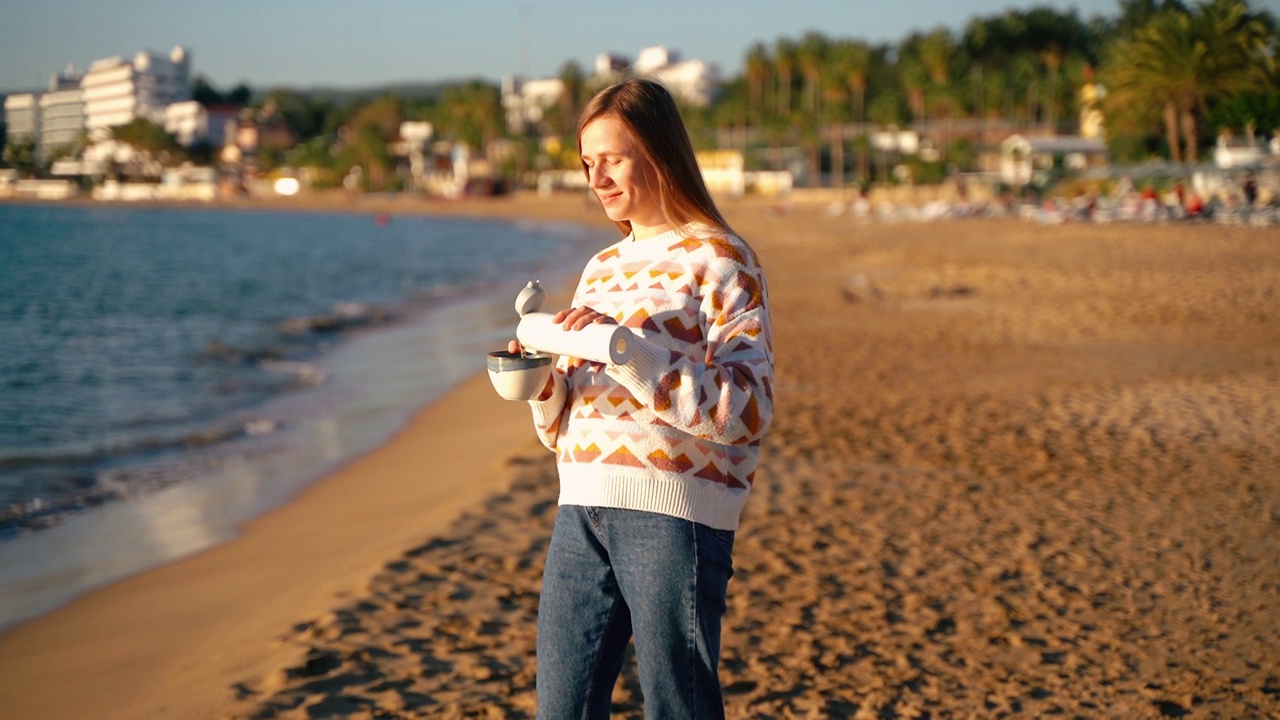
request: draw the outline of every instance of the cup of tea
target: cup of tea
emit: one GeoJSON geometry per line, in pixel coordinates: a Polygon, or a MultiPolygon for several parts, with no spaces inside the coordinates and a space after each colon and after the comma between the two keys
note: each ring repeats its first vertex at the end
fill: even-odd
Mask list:
{"type": "Polygon", "coordinates": [[[552,370],[552,355],[534,352],[524,353],[501,350],[487,353],[487,368],[490,381],[499,395],[508,400],[530,400],[537,396],[544,388],[552,370]]]}

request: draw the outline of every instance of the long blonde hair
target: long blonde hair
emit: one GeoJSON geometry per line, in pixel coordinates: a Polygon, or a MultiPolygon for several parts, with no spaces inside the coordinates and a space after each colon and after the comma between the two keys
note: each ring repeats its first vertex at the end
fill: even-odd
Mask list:
{"type": "MultiPolygon", "coordinates": [[[[633,78],[621,81],[603,89],[593,96],[582,112],[578,126],[578,152],[582,152],[581,141],[583,128],[592,121],[604,116],[616,117],[632,136],[656,177],[659,202],[666,222],[676,229],[693,222],[728,232],[733,232],[716,206],[705,184],[686,129],[673,97],[663,85],[653,80],[633,78]]],[[[631,233],[630,221],[615,222],[624,235],[631,233]]],[[[589,171],[584,161],[583,168],[589,179],[589,171]]]]}

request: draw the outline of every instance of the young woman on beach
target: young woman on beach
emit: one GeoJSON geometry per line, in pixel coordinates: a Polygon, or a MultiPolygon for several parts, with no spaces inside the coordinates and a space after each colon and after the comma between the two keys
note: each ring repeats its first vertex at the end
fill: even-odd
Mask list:
{"type": "Polygon", "coordinates": [[[723,718],[724,710],[718,675],[721,623],[732,566],[734,532],[754,478],[760,442],[773,416],[773,351],[765,278],[753,250],[729,228],[704,185],[686,130],[670,93],[657,82],[632,78],[602,90],[586,105],[578,127],[578,147],[589,185],[624,238],[588,261],[570,306],[554,316],[568,330],[594,323],[625,324],[639,336],[627,364],[607,365],[561,356],[544,392],[530,403],[538,437],[556,453],[560,483],[560,505],[544,569],[537,634],[538,718],[607,718],[626,647],[633,636],[646,718],[723,718]]]}

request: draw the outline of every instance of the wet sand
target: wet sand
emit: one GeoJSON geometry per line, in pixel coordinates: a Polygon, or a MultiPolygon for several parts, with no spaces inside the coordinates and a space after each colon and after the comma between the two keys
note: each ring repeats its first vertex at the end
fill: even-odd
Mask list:
{"type": "MultiPolygon", "coordinates": [[[[785,217],[763,202],[725,202],[726,216],[759,250],[769,276],[778,352],[778,410],[738,538],[723,646],[722,675],[730,718],[1030,717],[1280,717],[1280,415],[1280,230],[1218,226],[1040,226],[1013,220],[866,225],[799,202],[785,217]]],[[[403,432],[219,548],[118,583],[0,637],[0,692],[8,718],[532,717],[534,630],[541,565],[556,507],[553,457],[536,443],[523,405],[501,401],[479,376],[418,415],[403,432]]],[[[579,198],[462,203],[433,210],[600,222],[579,198]]],[[[638,683],[628,667],[615,693],[615,717],[641,718],[638,683]]]]}

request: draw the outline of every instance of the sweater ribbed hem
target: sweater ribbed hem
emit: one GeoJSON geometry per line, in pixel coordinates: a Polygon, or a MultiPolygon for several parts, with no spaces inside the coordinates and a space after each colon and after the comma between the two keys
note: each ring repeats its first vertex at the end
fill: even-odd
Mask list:
{"type": "Polygon", "coordinates": [[[677,517],[706,525],[713,528],[732,531],[737,529],[741,512],[749,495],[750,489],[734,489],[697,479],[683,479],[679,477],[656,477],[645,474],[628,474],[623,470],[602,469],[599,465],[583,463],[561,463],[559,467],[560,487],[559,505],[619,508],[651,512],[677,517]]]}

